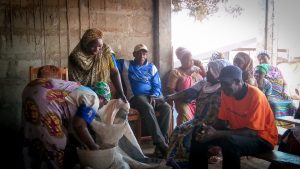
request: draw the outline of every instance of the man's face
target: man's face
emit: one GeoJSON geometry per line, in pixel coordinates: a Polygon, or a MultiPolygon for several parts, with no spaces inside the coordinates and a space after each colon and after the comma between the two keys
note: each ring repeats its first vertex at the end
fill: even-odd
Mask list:
{"type": "Polygon", "coordinates": [[[145,50],[141,50],[134,52],[133,55],[137,64],[142,65],[143,65],[146,60],[148,56],[148,52],[145,50]]]}
{"type": "Polygon", "coordinates": [[[222,91],[226,94],[224,95],[230,96],[234,96],[238,92],[240,85],[239,81],[235,80],[230,80],[232,81],[221,81],[221,87],[222,91]]]}

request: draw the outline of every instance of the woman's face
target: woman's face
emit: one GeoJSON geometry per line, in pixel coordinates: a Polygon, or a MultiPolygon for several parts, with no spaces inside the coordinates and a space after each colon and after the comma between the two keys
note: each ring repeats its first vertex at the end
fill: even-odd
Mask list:
{"type": "Polygon", "coordinates": [[[192,55],[186,55],[188,56],[184,56],[180,61],[181,62],[182,68],[187,69],[191,68],[194,64],[192,57],[192,55]]]}
{"type": "Polygon", "coordinates": [[[260,80],[264,78],[265,76],[265,74],[259,71],[255,71],[254,76],[256,79],[256,80],[260,80]]]}
{"type": "Polygon", "coordinates": [[[103,45],[103,40],[101,39],[96,39],[92,41],[87,44],[87,53],[90,54],[94,55],[98,54],[100,50],[103,45]]]}
{"type": "Polygon", "coordinates": [[[269,64],[270,60],[268,56],[264,55],[259,55],[258,58],[259,63],[262,64],[269,64]]]}
{"type": "Polygon", "coordinates": [[[100,96],[98,96],[99,98],[99,108],[100,108],[107,104],[108,102],[104,97],[100,96]]]}
{"type": "Polygon", "coordinates": [[[233,63],[234,65],[238,67],[242,70],[244,70],[245,64],[241,59],[235,59],[233,63]]]}

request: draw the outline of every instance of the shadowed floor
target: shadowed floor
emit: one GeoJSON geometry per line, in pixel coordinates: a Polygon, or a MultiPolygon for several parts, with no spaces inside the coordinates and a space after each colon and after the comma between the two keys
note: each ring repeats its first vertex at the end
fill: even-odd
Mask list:
{"type": "MultiPolygon", "coordinates": [[[[252,157],[242,157],[241,160],[241,169],[267,169],[270,163],[270,162],[252,157]]],[[[143,151],[145,155],[149,156],[149,157],[153,155],[154,150],[154,146],[153,146],[151,141],[147,142],[143,142],[141,145],[143,151]]],[[[209,169],[222,169],[222,162],[215,164],[209,164],[209,169]]]]}

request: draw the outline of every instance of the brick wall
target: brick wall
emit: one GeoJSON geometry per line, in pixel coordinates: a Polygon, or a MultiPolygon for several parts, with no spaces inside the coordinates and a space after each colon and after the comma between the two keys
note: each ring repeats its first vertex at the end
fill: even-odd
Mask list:
{"type": "Polygon", "coordinates": [[[163,67],[162,72],[163,76],[171,67],[171,33],[170,29],[171,11],[171,0],[162,2],[153,0],[4,0],[0,5],[0,108],[0,124],[17,130],[20,126],[21,110],[21,94],[23,89],[29,80],[28,73],[29,66],[39,66],[47,64],[52,64],[61,67],[66,67],[68,55],[78,43],[85,30],[89,28],[98,28],[104,32],[104,42],[110,45],[115,52],[117,58],[124,58],[131,59],[134,46],[139,43],[143,43],[147,45],[150,50],[149,57],[149,61],[153,60],[153,51],[157,50],[159,55],[158,66],[163,67]],[[160,32],[158,41],[153,40],[154,25],[153,2],[158,3],[160,10],[158,16],[160,26],[156,32],[160,32]],[[159,49],[155,49],[153,44],[156,42],[164,45],[159,49]]]}

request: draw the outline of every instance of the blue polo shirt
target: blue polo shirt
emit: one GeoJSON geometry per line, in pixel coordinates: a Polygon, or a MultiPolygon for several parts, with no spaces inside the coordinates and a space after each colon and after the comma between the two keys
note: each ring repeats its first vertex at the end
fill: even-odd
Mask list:
{"type": "Polygon", "coordinates": [[[152,64],[147,61],[142,65],[140,65],[136,64],[133,60],[127,60],[119,59],[121,60],[117,60],[117,66],[123,79],[126,86],[127,97],[129,100],[134,96],[142,95],[155,96],[160,96],[162,95],[161,88],[161,82],[159,73],[155,65],[152,64]]]}

